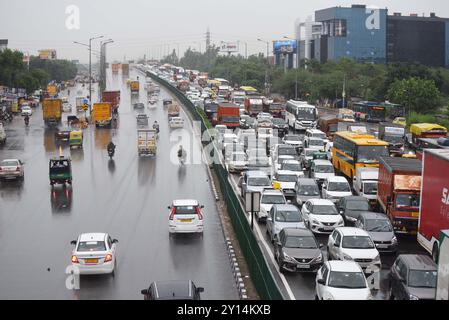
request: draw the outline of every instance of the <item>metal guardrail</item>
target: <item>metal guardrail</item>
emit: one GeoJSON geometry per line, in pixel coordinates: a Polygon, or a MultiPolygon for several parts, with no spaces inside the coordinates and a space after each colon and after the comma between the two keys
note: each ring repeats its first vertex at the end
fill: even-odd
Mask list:
{"type": "MultiPolygon", "coordinates": [[[[262,300],[284,300],[282,293],[277,284],[265,258],[257,240],[251,229],[247,219],[246,214],[241,206],[237,196],[229,181],[228,173],[222,164],[214,163],[213,168],[219,179],[220,184],[224,199],[226,203],[229,215],[243,254],[248,266],[251,277],[258,293],[262,300]]],[[[193,104],[183,93],[166,81],[149,72],[146,72],[147,76],[162,85],[177,97],[180,102],[184,105],[191,115],[193,119],[201,123],[201,132],[203,133],[208,129],[206,123],[208,122],[193,104]]],[[[214,145],[214,152],[219,152],[214,145]]]]}

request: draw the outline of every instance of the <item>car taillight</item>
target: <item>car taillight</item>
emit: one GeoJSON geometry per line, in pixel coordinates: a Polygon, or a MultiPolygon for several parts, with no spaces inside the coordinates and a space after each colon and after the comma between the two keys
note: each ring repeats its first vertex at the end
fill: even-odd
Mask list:
{"type": "Polygon", "coordinates": [[[72,263],[79,263],[79,261],[77,257],[78,256],[72,255],[71,259],[72,263]]]}
{"type": "Polygon", "coordinates": [[[174,218],[175,210],[174,206],[171,211],[170,218],[168,219],[173,220],[174,218]]]}
{"type": "Polygon", "coordinates": [[[107,262],[112,261],[112,254],[107,254],[104,260],[104,262],[107,262]]]}
{"type": "Polygon", "coordinates": [[[198,217],[199,220],[203,220],[203,215],[202,217],[201,211],[199,207],[196,208],[196,209],[198,217]]]}
{"type": "Polygon", "coordinates": [[[20,171],[20,167],[16,167],[16,171],[20,171]]]}

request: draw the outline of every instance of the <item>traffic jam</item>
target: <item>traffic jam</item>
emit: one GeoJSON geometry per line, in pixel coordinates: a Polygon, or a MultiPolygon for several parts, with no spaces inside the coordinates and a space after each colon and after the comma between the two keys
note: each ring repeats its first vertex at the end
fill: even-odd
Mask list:
{"type": "Polygon", "coordinates": [[[267,96],[250,87],[234,87],[225,79],[209,78],[208,74],[167,64],[151,64],[137,67],[183,93],[193,106],[202,111],[213,128],[214,142],[222,152],[220,159],[229,173],[229,179],[242,206],[247,212],[248,223],[256,225],[256,234],[271,269],[280,283],[286,287],[290,297],[295,299],[295,293],[308,287],[306,299],[329,300],[379,299],[402,300],[422,300],[435,299],[437,282],[447,283],[448,279],[438,278],[438,262],[448,261],[448,252],[440,249],[440,241],[448,236],[449,220],[449,139],[447,129],[437,124],[415,122],[407,130],[404,116],[387,117],[388,102],[352,101],[347,108],[331,109],[317,107],[304,101],[284,100],[278,96],[267,96]],[[246,203],[256,199],[257,205],[246,203]],[[295,283],[304,283],[299,289],[295,283]]]}

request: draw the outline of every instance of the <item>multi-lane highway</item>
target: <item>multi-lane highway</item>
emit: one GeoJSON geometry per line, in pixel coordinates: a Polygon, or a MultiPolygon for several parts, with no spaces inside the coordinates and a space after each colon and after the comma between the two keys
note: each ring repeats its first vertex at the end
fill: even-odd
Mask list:
{"type": "MultiPolygon", "coordinates": [[[[118,129],[96,129],[92,125],[84,131],[84,149],[72,151],[65,145],[62,152],[73,160],[73,187],[65,190],[57,186],[53,192],[49,183],[48,160],[59,153],[54,138],[54,131],[45,129],[40,106],[36,109],[27,129],[19,116],[12,123],[6,126],[8,141],[0,150],[0,159],[18,158],[25,162],[25,182],[4,182],[0,187],[0,299],[141,299],[140,290],[157,280],[190,279],[205,289],[202,299],[238,299],[238,294],[235,286],[214,197],[209,184],[206,168],[203,164],[181,166],[174,160],[180,135],[189,135],[192,144],[199,143],[191,136],[191,123],[186,121],[186,130],[173,131],[168,127],[167,114],[162,105],[162,99],[169,94],[162,89],[159,103],[153,109],[148,107],[146,93],[144,89],[145,77],[132,70],[130,77],[135,78],[138,74],[141,82],[139,100],[145,103],[145,112],[149,115],[150,127],[155,119],[160,123],[160,133],[157,156],[153,158],[137,157],[136,112],[132,107],[130,92],[122,75],[112,75],[109,70],[107,85],[110,90],[121,89],[118,129]],[[66,267],[70,265],[71,241],[83,232],[107,232],[119,240],[117,252],[118,260],[116,276],[87,276],[81,278],[80,290],[70,290],[66,288],[66,267]],[[168,207],[174,198],[196,199],[204,206],[205,226],[204,237],[184,236],[169,238],[168,229],[168,207]],[[118,147],[113,161],[109,160],[105,147],[111,139],[118,147]]],[[[73,107],[79,89],[87,96],[87,86],[83,89],[79,83],[76,89],[71,87],[69,99],[73,107]]]]}

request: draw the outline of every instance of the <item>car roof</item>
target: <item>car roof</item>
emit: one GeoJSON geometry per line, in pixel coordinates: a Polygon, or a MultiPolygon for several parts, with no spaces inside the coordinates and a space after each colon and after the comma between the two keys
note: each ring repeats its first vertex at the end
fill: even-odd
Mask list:
{"type": "Polygon", "coordinates": [[[316,181],[314,179],[308,178],[300,178],[299,180],[298,178],[298,183],[302,184],[303,185],[317,185],[316,181]]]}
{"type": "Polygon", "coordinates": [[[297,160],[286,160],[282,162],[284,163],[282,164],[299,164],[301,163],[297,160]]]}
{"type": "Polygon", "coordinates": [[[316,165],[329,166],[333,166],[331,162],[328,160],[321,159],[317,159],[313,161],[315,164],[316,165]]]}
{"type": "Polygon", "coordinates": [[[426,255],[416,254],[402,254],[404,255],[399,255],[398,258],[401,258],[404,262],[404,263],[408,265],[410,269],[417,270],[430,270],[435,271],[437,270],[437,266],[430,257],[426,255]]]}
{"type": "Polygon", "coordinates": [[[313,236],[314,238],[314,235],[312,231],[306,228],[284,228],[283,230],[285,235],[288,236],[313,236]]]}
{"type": "Polygon", "coordinates": [[[346,261],[330,260],[332,261],[327,261],[330,271],[339,272],[362,272],[362,270],[360,266],[357,262],[353,261],[346,261]]]}
{"type": "Polygon", "coordinates": [[[3,159],[5,160],[1,160],[1,162],[12,161],[19,161],[19,159],[3,159]]]}
{"type": "Polygon", "coordinates": [[[271,195],[283,195],[283,192],[281,190],[272,188],[265,188],[262,193],[262,195],[270,194],[271,195]]]}
{"type": "Polygon", "coordinates": [[[191,297],[193,296],[192,287],[192,280],[172,280],[170,281],[158,281],[153,283],[154,288],[156,292],[156,298],[176,298],[191,297]]]}
{"type": "Polygon", "coordinates": [[[322,130],[314,129],[307,129],[308,132],[315,133],[325,133],[321,131],[322,130]]]}
{"type": "Polygon", "coordinates": [[[299,208],[294,205],[290,204],[276,204],[272,207],[275,208],[276,208],[277,211],[295,211],[299,212],[299,208]]]}
{"type": "Polygon", "coordinates": [[[373,212],[361,212],[359,215],[359,217],[367,219],[382,219],[390,221],[389,220],[389,219],[385,214],[373,212]]]}
{"type": "Polygon", "coordinates": [[[279,175],[290,175],[294,176],[292,175],[296,176],[297,174],[296,172],[288,170],[278,170],[277,173],[279,175]]]}
{"type": "Polygon", "coordinates": [[[368,199],[362,196],[357,196],[351,195],[353,196],[348,196],[341,198],[344,199],[347,201],[361,201],[365,202],[369,200],[368,199]]]}
{"type": "Polygon", "coordinates": [[[84,233],[79,236],[79,240],[80,242],[97,241],[104,241],[106,237],[106,233],[84,233]]]}
{"type": "Polygon", "coordinates": [[[330,182],[344,182],[348,183],[347,179],[345,177],[339,176],[330,176],[332,177],[327,177],[327,180],[330,182]]]}
{"type": "Polygon", "coordinates": [[[187,199],[180,199],[178,200],[174,200],[173,202],[173,206],[196,206],[198,205],[198,201],[197,200],[187,199]]]}
{"type": "Polygon", "coordinates": [[[309,199],[308,201],[314,205],[332,205],[333,207],[334,203],[330,200],[326,199],[309,199]]]}
{"type": "Polygon", "coordinates": [[[268,177],[268,176],[265,172],[261,171],[247,171],[246,174],[248,177],[268,177]]]}
{"type": "Polygon", "coordinates": [[[343,236],[369,236],[369,235],[365,230],[357,228],[351,227],[339,227],[335,229],[340,232],[343,236]]]}

